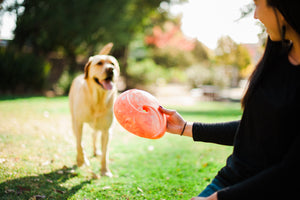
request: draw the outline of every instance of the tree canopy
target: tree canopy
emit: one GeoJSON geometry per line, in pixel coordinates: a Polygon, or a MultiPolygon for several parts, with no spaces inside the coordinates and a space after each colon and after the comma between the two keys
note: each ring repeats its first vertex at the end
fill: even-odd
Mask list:
{"type": "MultiPolygon", "coordinates": [[[[21,49],[26,45],[31,46],[35,54],[46,55],[52,51],[62,51],[74,64],[76,55],[79,53],[94,54],[97,50],[99,45],[112,41],[115,45],[114,49],[118,57],[124,56],[127,47],[137,32],[141,32],[146,28],[152,25],[153,20],[160,20],[167,17],[167,11],[159,9],[161,2],[171,3],[171,0],[83,0],[25,0],[20,4],[14,4],[15,9],[22,7],[24,11],[17,16],[17,24],[15,32],[14,44],[21,49]]],[[[180,2],[180,0],[175,1],[180,2]]]]}
{"type": "Polygon", "coordinates": [[[244,69],[251,63],[251,59],[248,50],[240,44],[235,43],[229,36],[225,36],[227,37],[223,37],[218,40],[218,45],[216,51],[216,59],[217,63],[225,65],[228,65],[236,67],[240,70],[244,69]]]}

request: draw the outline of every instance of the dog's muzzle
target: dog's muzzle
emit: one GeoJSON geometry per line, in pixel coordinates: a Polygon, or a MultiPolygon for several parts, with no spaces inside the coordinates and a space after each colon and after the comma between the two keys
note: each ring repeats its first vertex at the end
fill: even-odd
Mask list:
{"type": "Polygon", "coordinates": [[[107,90],[111,90],[113,87],[114,70],[114,68],[110,67],[108,69],[107,67],[105,71],[106,75],[106,78],[104,80],[100,80],[96,77],[93,78],[95,82],[103,88],[103,89],[107,90]]]}

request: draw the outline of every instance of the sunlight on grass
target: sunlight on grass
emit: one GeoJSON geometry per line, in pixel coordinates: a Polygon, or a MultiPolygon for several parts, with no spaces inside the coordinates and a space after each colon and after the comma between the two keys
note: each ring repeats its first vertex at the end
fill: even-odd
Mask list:
{"type": "MultiPolygon", "coordinates": [[[[71,124],[67,97],[52,98],[36,97],[0,101],[0,195],[2,199],[29,199],[35,197],[43,197],[47,199],[160,199],[188,199],[198,194],[216,174],[219,169],[224,166],[227,156],[231,153],[232,148],[212,144],[196,143],[189,138],[172,135],[167,133],[161,140],[151,140],[140,138],[127,132],[117,124],[115,124],[110,147],[110,168],[115,177],[95,179],[94,175],[100,173],[100,159],[92,156],[92,145],[91,129],[86,126],[83,141],[92,166],[78,169],[74,167],[76,154],[75,139],[71,130],[71,124]]],[[[241,115],[240,105],[236,103],[200,102],[196,105],[189,107],[178,106],[169,108],[178,110],[186,120],[195,121],[212,122],[234,120],[239,119],[241,115]]]]}

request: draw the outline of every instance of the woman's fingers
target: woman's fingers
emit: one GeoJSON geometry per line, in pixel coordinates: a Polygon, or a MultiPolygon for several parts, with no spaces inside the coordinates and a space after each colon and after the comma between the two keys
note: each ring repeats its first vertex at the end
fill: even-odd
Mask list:
{"type": "Polygon", "coordinates": [[[159,109],[161,112],[167,115],[172,115],[176,113],[176,112],[177,111],[173,110],[166,109],[161,106],[160,105],[159,109]]]}

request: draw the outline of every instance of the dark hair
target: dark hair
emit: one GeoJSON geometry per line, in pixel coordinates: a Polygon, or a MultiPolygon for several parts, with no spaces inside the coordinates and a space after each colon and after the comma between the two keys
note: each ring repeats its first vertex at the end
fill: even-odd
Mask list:
{"type": "Polygon", "coordinates": [[[291,43],[285,39],[285,35],[286,27],[284,26],[280,26],[278,18],[278,15],[276,14],[277,10],[275,8],[277,8],[276,0],[267,0],[268,7],[269,6],[270,6],[274,8],[274,11],[276,15],[279,31],[280,29],[281,35],[281,42],[277,42],[271,41],[271,40],[268,36],[268,39],[264,54],[263,56],[257,65],[255,69],[249,78],[247,91],[245,93],[241,101],[242,107],[244,109],[247,102],[251,96],[257,85],[261,79],[261,78],[269,66],[272,65],[273,58],[275,58],[281,54],[288,52],[291,46],[291,43]]]}
{"type": "Polygon", "coordinates": [[[275,0],[266,0],[268,6],[276,7],[276,2],[275,4],[276,1],[277,0],[273,1],[275,0]]]}
{"type": "Polygon", "coordinates": [[[243,97],[241,101],[242,108],[245,108],[245,106],[252,94],[261,78],[263,74],[266,70],[269,65],[270,67],[270,62],[273,60],[269,58],[274,55],[274,52],[272,51],[276,50],[272,47],[273,42],[272,42],[269,37],[268,39],[263,57],[261,59],[257,65],[256,64],[255,70],[254,70],[249,78],[247,91],[246,92],[243,97]]]}

